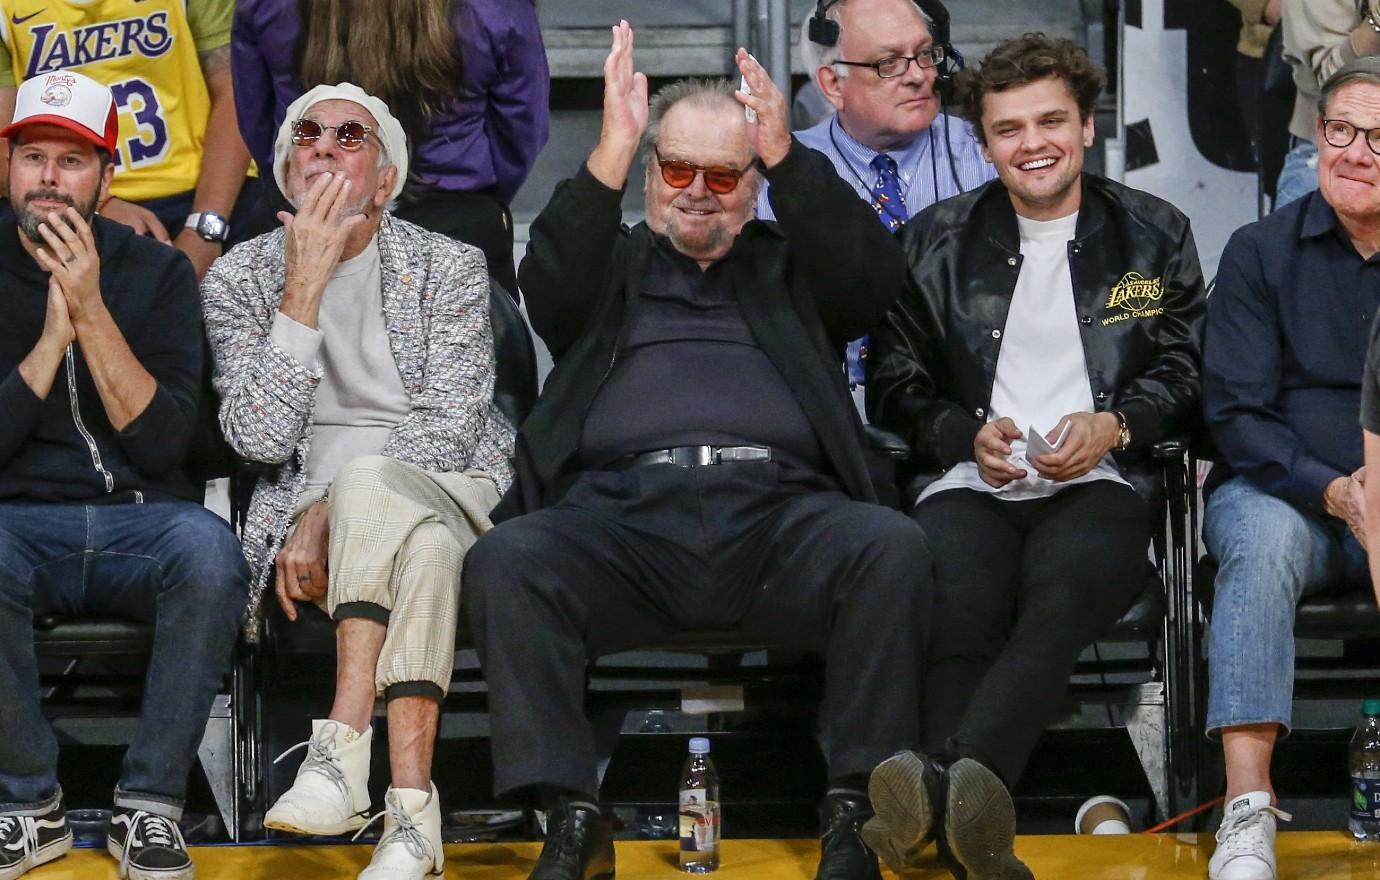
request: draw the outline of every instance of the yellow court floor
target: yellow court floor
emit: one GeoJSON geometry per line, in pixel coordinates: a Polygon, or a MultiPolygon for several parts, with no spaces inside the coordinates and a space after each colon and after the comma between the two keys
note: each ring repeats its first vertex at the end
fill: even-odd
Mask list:
{"type": "MultiPolygon", "coordinates": [[[[1030,836],[1018,839],[1016,850],[1041,880],[1205,880],[1212,835],[1133,835],[1114,837],[1030,836]]],[[[226,846],[193,848],[198,880],[310,880],[353,877],[366,865],[372,849],[366,845],[330,846],[226,846]]],[[[1341,831],[1280,833],[1278,845],[1280,880],[1380,880],[1380,845],[1358,844],[1341,831]]],[[[805,840],[728,840],[723,843],[723,862],[715,880],[812,880],[818,855],[818,842],[805,840]]],[[[524,880],[535,862],[540,844],[456,844],[447,847],[446,878],[453,880],[524,880]]],[[[618,880],[679,877],[675,842],[618,842],[618,880]]],[[[25,875],[36,880],[116,880],[115,862],[101,850],[83,849],[25,875]]],[[[940,880],[950,875],[936,867],[912,876],[918,880],[940,880]]]]}

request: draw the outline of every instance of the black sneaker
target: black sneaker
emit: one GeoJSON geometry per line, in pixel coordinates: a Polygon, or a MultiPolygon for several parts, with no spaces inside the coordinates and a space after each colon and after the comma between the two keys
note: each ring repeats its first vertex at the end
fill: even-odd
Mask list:
{"type": "Polygon", "coordinates": [[[73,837],[66,821],[63,804],[60,799],[53,809],[41,815],[19,815],[12,813],[0,813],[0,880],[14,880],[33,868],[65,855],[72,847],[73,837]]]}
{"type": "Polygon", "coordinates": [[[179,828],[175,821],[146,811],[116,806],[112,812],[112,819],[107,841],[107,849],[111,856],[119,861],[119,878],[131,880],[191,880],[194,876],[194,869],[179,828]]]}

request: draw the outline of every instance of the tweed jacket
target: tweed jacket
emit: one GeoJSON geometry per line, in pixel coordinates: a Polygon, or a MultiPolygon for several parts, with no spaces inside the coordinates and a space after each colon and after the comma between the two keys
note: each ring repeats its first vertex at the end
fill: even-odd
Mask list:
{"type": "MultiPolygon", "coordinates": [[[[378,234],[384,317],[390,346],[413,408],[394,429],[381,453],[435,473],[477,468],[489,474],[503,493],[511,483],[514,428],[493,403],[495,359],[489,312],[489,281],[481,251],[399,219],[385,212],[378,234]]],[[[284,229],[277,229],[237,246],[214,263],[201,285],[206,330],[214,360],[214,384],[221,398],[220,425],[230,446],[247,462],[269,466],[261,473],[249,504],[241,540],[253,574],[249,619],[252,638],[262,595],[289,527],[291,513],[306,487],[305,464],[311,444],[315,393],[321,378],[318,367],[301,364],[271,342],[270,332],[285,286],[284,229]]]]}

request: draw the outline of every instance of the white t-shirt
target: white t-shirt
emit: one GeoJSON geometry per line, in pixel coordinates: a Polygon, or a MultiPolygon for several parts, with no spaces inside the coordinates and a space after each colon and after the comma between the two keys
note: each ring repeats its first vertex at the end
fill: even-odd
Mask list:
{"type": "Polygon", "coordinates": [[[1023,435],[1012,443],[1011,462],[1027,471],[1027,477],[996,489],[981,479],[976,462],[961,462],[924,490],[920,500],[947,489],[966,488],[991,493],[1004,500],[1024,500],[1049,496],[1067,486],[1105,478],[1125,483],[1109,453],[1084,476],[1064,482],[1047,481],[1024,460],[1026,431],[1033,426],[1038,433],[1047,435],[1066,414],[1095,411],[1080,332],[1068,260],[1068,242],[1074,238],[1078,213],[1054,220],[1040,221],[1017,217],[1023,259],[1002,335],[987,421],[1010,417],[1023,435]]]}

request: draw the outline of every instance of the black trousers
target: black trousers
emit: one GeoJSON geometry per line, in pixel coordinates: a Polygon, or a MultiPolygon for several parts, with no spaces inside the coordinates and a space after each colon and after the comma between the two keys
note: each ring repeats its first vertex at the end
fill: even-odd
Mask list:
{"type": "Polygon", "coordinates": [[[464,562],[462,602],[488,683],[496,792],[506,796],[532,785],[550,785],[597,794],[595,745],[583,708],[587,662],[600,655],[654,645],[681,630],[733,631],[768,644],[823,652],[827,668],[822,719],[829,733],[831,777],[865,773],[897,750],[919,744],[918,672],[923,661],[931,598],[931,561],[924,535],[906,516],[882,507],[853,501],[821,477],[792,472],[777,462],[686,468],[664,465],[582,474],[560,504],[501,524],[470,549],[464,562]]]}
{"type": "Polygon", "coordinates": [[[1131,606],[1145,587],[1148,578],[1149,506],[1130,487],[1105,480],[1069,487],[1048,498],[1010,502],[968,488],[939,492],[918,505],[913,515],[926,534],[936,560],[933,630],[922,689],[925,749],[975,757],[994,769],[1010,787],[1019,779],[1039,737],[1057,715],[1078,656],[1131,606]]]}

